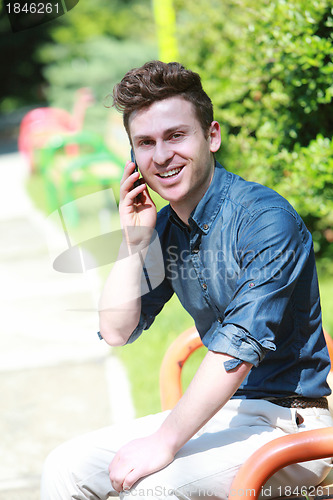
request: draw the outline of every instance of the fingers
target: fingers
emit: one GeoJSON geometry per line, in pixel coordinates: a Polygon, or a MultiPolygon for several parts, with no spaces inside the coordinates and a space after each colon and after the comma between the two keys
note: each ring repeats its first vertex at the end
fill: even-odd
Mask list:
{"type": "Polygon", "coordinates": [[[138,172],[134,172],[135,170],[135,165],[133,162],[129,161],[127,162],[126,162],[123,175],[121,180],[120,183],[121,186],[127,181],[130,175],[134,173],[137,174],[138,174],[138,172]]]}
{"type": "Polygon", "coordinates": [[[146,188],[146,185],[143,180],[140,184],[129,191],[126,196],[129,202],[134,203],[142,202],[144,198],[140,198],[139,195],[144,192],[146,188]]]}
{"type": "Polygon", "coordinates": [[[134,470],[130,471],[126,476],[123,482],[123,490],[126,490],[124,491],[131,489],[134,484],[142,477],[142,474],[136,469],[134,470]]]}
{"type": "Polygon", "coordinates": [[[136,187],[135,185],[136,181],[138,181],[140,176],[139,172],[135,171],[135,164],[130,161],[126,163],[124,173],[120,183],[120,201],[126,201],[131,204],[137,201],[137,197],[145,190],[146,186],[142,178],[136,187]]]}
{"type": "Polygon", "coordinates": [[[120,183],[121,184],[127,179],[130,174],[134,172],[135,167],[135,163],[131,161],[127,161],[125,165],[124,172],[121,180],[120,183]]]}
{"type": "Polygon", "coordinates": [[[111,461],[109,468],[109,475],[112,486],[115,490],[115,491],[120,492],[124,490],[129,490],[134,484],[141,476],[137,469],[133,469],[128,471],[127,468],[122,468],[121,466],[115,467],[111,461]]]}
{"type": "Polygon", "coordinates": [[[115,491],[120,492],[124,490],[129,490],[140,477],[142,477],[142,472],[140,467],[138,463],[135,464],[135,460],[133,460],[132,452],[128,450],[124,447],[119,450],[114,457],[109,466],[109,475],[112,486],[115,490],[115,491]]]}
{"type": "Polygon", "coordinates": [[[131,489],[138,480],[160,470],[172,462],[174,456],[169,449],[162,446],[159,450],[156,444],[156,437],[153,433],[153,435],[131,441],[121,448],[116,454],[109,467],[109,475],[113,488],[118,492],[131,489]]]}
{"type": "Polygon", "coordinates": [[[131,489],[132,487],[142,476],[138,469],[133,470],[129,471],[125,476],[123,475],[115,475],[110,473],[110,478],[112,486],[118,493],[122,491],[127,491],[131,489]]]}
{"type": "Polygon", "coordinates": [[[139,172],[135,171],[135,164],[132,162],[127,162],[125,166],[124,172],[122,178],[120,182],[120,192],[123,198],[133,187],[135,181],[139,179],[139,172]]]}
{"type": "Polygon", "coordinates": [[[109,475],[112,486],[115,490],[115,491],[119,492],[123,490],[124,472],[123,473],[120,466],[119,468],[119,460],[117,456],[117,454],[111,463],[110,462],[109,469],[109,475]]]}

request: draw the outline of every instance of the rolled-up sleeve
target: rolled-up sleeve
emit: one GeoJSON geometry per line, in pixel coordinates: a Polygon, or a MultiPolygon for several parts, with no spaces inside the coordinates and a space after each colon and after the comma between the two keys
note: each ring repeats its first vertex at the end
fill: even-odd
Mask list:
{"type": "Polygon", "coordinates": [[[240,362],[246,361],[257,367],[268,351],[275,350],[279,327],[288,304],[292,299],[294,288],[301,275],[308,258],[312,243],[311,237],[302,221],[297,215],[282,208],[272,208],[268,210],[263,210],[250,217],[238,233],[236,256],[239,268],[233,297],[225,311],[224,319],[222,323],[217,322],[212,325],[208,336],[210,340],[207,346],[210,350],[228,354],[236,359],[226,363],[226,369],[235,368],[240,362]]]}
{"type": "Polygon", "coordinates": [[[268,349],[269,350],[275,350],[275,344],[272,342],[264,340],[262,343],[254,338],[250,333],[239,326],[232,324],[218,325],[213,325],[214,331],[210,342],[208,346],[209,350],[226,353],[236,359],[225,363],[226,369],[232,369],[238,366],[241,362],[245,361],[257,366],[264,357],[268,349]]]}

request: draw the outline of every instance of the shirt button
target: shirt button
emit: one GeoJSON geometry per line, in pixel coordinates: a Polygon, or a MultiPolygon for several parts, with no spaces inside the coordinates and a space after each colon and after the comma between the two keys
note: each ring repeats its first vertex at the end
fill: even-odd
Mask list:
{"type": "Polygon", "coordinates": [[[205,291],[207,289],[207,285],[208,284],[204,283],[203,282],[202,287],[205,291]]]}
{"type": "Polygon", "coordinates": [[[193,251],[191,252],[195,254],[199,252],[199,248],[195,248],[192,250],[193,251]]]}
{"type": "Polygon", "coordinates": [[[204,224],[203,227],[204,230],[206,230],[210,227],[209,226],[208,224],[204,224]]]}
{"type": "Polygon", "coordinates": [[[221,317],[218,317],[217,320],[221,325],[223,321],[221,317]]]}

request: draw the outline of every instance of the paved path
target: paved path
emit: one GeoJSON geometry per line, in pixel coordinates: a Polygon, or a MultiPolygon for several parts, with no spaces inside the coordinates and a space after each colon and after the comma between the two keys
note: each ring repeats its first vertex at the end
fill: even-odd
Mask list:
{"type": "Polygon", "coordinates": [[[24,182],[27,175],[25,164],[18,153],[0,156],[0,277],[1,317],[0,340],[0,387],[1,401],[0,424],[0,500],[38,500],[41,468],[46,455],[58,444],[74,436],[134,416],[126,377],[122,366],[105,343],[97,338],[98,323],[96,312],[72,311],[81,307],[94,308],[93,293],[83,275],[66,275],[53,270],[46,239],[47,220],[33,206],[25,191],[24,182]],[[121,409],[113,403],[122,400],[121,409]]]}

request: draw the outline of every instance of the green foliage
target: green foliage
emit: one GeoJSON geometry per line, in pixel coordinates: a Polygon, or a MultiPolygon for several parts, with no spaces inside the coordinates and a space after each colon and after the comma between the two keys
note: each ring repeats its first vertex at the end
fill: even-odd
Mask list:
{"type": "Polygon", "coordinates": [[[333,286],[333,274],[332,261],[329,266],[326,266],[325,272],[321,273],[319,268],[319,283],[321,298],[323,325],[329,334],[333,337],[333,310],[332,306],[333,286]]]}
{"type": "Polygon", "coordinates": [[[64,17],[62,22],[55,26],[52,33],[54,43],[41,46],[38,56],[44,65],[44,76],[48,84],[45,93],[50,105],[60,107],[71,110],[73,106],[74,92],[81,87],[91,87],[96,100],[96,104],[88,109],[85,124],[85,128],[103,133],[105,128],[106,111],[104,105],[104,98],[111,92],[114,85],[131,68],[142,64],[148,59],[156,58],[157,54],[154,43],[153,17],[150,0],[141,1],[137,0],[97,0],[93,2],[81,2],[64,17]]]}
{"type": "Polygon", "coordinates": [[[332,152],[333,108],[332,104],[333,88],[333,45],[332,34],[333,18],[331,2],[327,0],[316,0],[312,2],[305,0],[277,1],[259,0],[254,8],[251,0],[232,0],[225,2],[199,0],[194,5],[186,0],[177,0],[180,44],[183,62],[202,75],[205,88],[214,101],[216,117],[223,125],[223,147],[219,158],[227,167],[250,180],[254,180],[272,187],[290,200],[303,217],[314,236],[316,249],[321,256],[332,252],[328,230],[332,225],[333,201],[332,152]]]}
{"type": "Polygon", "coordinates": [[[148,41],[152,41],[152,36],[154,36],[153,15],[150,0],[95,0],[92,2],[81,1],[63,18],[63,22],[54,28],[53,34],[54,42],[61,44],[68,44],[72,45],[85,42],[96,37],[105,36],[111,37],[120,40],[136,39],[148,41]]]}
{"type": "Polygon", "coordinates": [[[46,93],[51,105],[71,110],[73,106],[74,94],[79,87],[88,87],[92,89],[96,101],[95,105],[88,109],[85,128],[95,131],[103,132],[105,127],[106,111],[104,105],[104,98],[111,92],[113,87],[130,68],[143,64],[146,60],[156,57],[156,51],[154,46],[143,42],[139,45],[133,40],[120,41],[106,36],[99,36],[81,43],[71,44],[55,44],[44,46],[40,52],[41,59],[48,62],[44,70],[45,77],[49,83],[46,93]]]}
{"type": "Polygon", "coordinates": [[[32,104],[57,105],[71,108],[73,104],[72,90],[84,86],[87,81],[97,88],[97,94],[101,94],[100,87],[105,84],[103,97],[110,89],[114,80],[114,75],[121,75],[134,64],[140,64],[148,58],[156,57],[154,19],[150,0],[96,0],[89,2],[82,0],[71,10],[59,18],[36,27],[12,34],[9,22],[0,3],[0,40],[2,48],[0,55],[0,61],[5,77],[0,80],[0,112],[10,112],[21,106],[32,104]],[[118,43],[124,40],[124,48],[118,43]]]}
{"type": "Polygon", "coordinates": [[[282,177],[278,184],[278,188],[298,210],[313,230],[315,249],[317,253],[321,252],[322,257],[329,253],[329,245],[333,240],[331,230],[333,223],[333,141],[319,134],[308,146],[300,146],[297,142],[291,152],[284,148],[272,160],[273,168],[282,164],[284,168],[282,177]]]}

